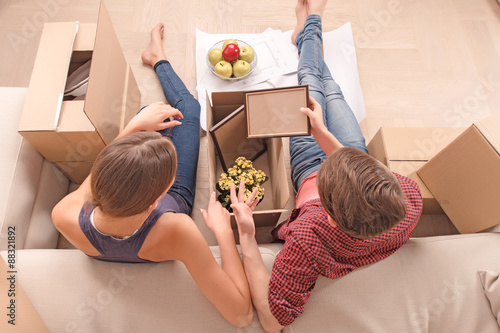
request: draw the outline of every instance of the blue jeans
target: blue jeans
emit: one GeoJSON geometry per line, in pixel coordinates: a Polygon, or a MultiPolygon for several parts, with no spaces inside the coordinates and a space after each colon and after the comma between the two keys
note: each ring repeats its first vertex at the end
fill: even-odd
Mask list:
{"type": "Polygon", "coordinates": [[[154,64],[154,69],[158,77],[167,100],[170,105],[180,111],[183,115],[182,124],[177,126],[160,131],[162,135],[170,138],[175,146],[177,154],[177,170],[175,180],[172,186],[167,193],[171,195],[179,203],[180,212],[190,215],[193,207],[196,187],[196,179],[198,160],[200,141],[200,104],[188,90],[182,81],[177,75],[168,61],[162,60],[154,64]]]}
{"type": "MultiPolygon", "coordinates": [[[[323,112],[323,120],[327,128],[344,146],[353,147],[367,153],[365,141],[358,123],[351,109],[344,99],[341,89],[334,80],[323,58],[322,49],[322,27],[320,15],[309,15],[302,30],[298,34],[295,42],[298,48],[299,57],[298,72],[298,82],[302,85],[309,85],[309,94],[321,105],[323,112]]],[[[313,136],[290,137],[291,177],[296,192],[303,180],[319,169],[322,163],[327,157],[315,140],[313,136]]]]}

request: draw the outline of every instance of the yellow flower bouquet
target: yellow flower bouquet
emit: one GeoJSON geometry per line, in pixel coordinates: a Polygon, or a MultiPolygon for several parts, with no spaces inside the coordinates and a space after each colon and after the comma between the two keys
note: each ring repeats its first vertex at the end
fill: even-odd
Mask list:
{"type": "Polygon", "coordinates": [[[258,197],[262,202],[264,195],[264,189],[260,186],[270,178],[261,170],[256,170],[253,166],[252,162],[243,157],[238,157],[235,162],[236,164],[227,170],[227,173],[222,173],[218,182],[215,187],[220,193],[218,196],[218,200],[224,208],[231,212],[230,187],[231,183],[235,183],[237,194],[238,192],[241,179],[243,179],[245,183],[245,190],[244,197],[246,201],[256,186],[259,190],[256,197],[258,197]]]}

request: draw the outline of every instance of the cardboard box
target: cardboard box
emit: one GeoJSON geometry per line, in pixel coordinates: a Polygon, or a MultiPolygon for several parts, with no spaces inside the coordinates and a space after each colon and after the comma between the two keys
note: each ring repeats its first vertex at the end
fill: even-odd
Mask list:
{"type": "Polygon", "coordinates": [[[443,214],[444,212],[440,205],[418,175],[417,170],[421,168],[430,159],[465,130],[461,128],[422,127],[381,127],[367,146],[369,153],[388,167],[392,171],[407,177],[415,181],[419,185],[423,199],[423,214],[443,214]]]}
{"type": "MultiPolygon", "coordinates": [[[[97,24],[85,24],[77,22],[46,23],[43,30],[18,130],[21,135],[27,140],[48,160],[55,163],[80,162],[92,162],[105,145],[112,141],[140,108],[140,91],[130,67],[127,63],[120,46],[110,18],[102,1],[97,24]],[[84,100],[72,100],[63,96],[68,76],[80,66],[91,59],[91,64],[86,95],[84,100]]],[[[77,168],[76,172],[81,174],[82,170],[77,168]]],[[[73,179],[71,171],[68,176],[73,179]]]]}
{"type": "Polygon", "coordinates": [[[436,198],[456,228],[462,233],[471,233],[481,231],[500,223],[499,213],[500,181],[500,114],[496,114],[472,125],[424,166],[418,170],[418,174],[436,198]]]}
{"type": "MultiPolygon", "coordinates": [[[[254,214],[255,223],[257,227],[266,226],[273,226],[277,224],[282,213],[286,211],[284,208],[290,197],[289,193],[282,138],[266,138],[267,150],[253,162],[255,168],[263,170],[270,178],[263,186],[265,190],[264,199],[256,208],[254,214]]],[[[212,128],[213,125],[219,122],[244,103],[244,92],[213,92],[210,99],[207,95],[207,128],[212,128]]],[[[209,181],[210,190],[217,192],[215,186],[223,170],[219,159],[216,155],[216,149],[212,138],[208,135],[208,159],[209,181]]],[[[233,227],[235,227],[234,215],[231,214],[233,227]]]]}
{"type": "Polygon", "coordinates": [[[81,184],[87,177],[89,175],[93,165],[93,162],[79,161],[75,162],[56,162],[55,165],[73,182],[77,184],[81,184]]]}
{"type": "Polygon", "coordinates": [[[246,119],[243,105],[209,129],[209,132],[216,148],[216,153],[218,156],[223,169],[226,170],[232,165],[237,158],[241,156],[253,161],[263,153],[266,149],[266,144],[264,139],[256,138],[247,138],[246,133],[246,119]]]}

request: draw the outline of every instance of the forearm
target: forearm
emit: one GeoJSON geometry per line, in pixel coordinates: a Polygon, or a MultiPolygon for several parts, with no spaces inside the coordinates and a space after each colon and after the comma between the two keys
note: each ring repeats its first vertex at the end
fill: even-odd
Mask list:
{"type": "Polygon", "coordinates": [[[245,297],[249,296],[250,291],[239,253],[238,253],[232,230],[227,230],[222,232],[217,232],[216,236],[221,256],[221,267],[234,283],[239,292],[245,297]]]}
{"type": "Polygon", "coordinates": [[[134,121],[130,121],[124,128],[117,136],[115,139],[115,140],[125,136],[129,134],[141,131],[141,129],[137,127],[137,126],[134,121]]]}
{"type": "Polygon", "coordinates": [[[267,270],[262,259],[257,243],[253,235],[240,233],[240,244],[242,249],[243,255],[244,266],[251,292],[253,303],[257,311],[260,322],[263,328],[268,332],[274,332],[283,328],[271,313],[268,301],[270,274],[267,270]]]}
{"type": "Polygon", "coordinates": [[[328,156],[333,152],[343,146],[333,134],[329,132],[325,125],[321,128],[312,133],[316,141],[325,154],[328,156]]]}

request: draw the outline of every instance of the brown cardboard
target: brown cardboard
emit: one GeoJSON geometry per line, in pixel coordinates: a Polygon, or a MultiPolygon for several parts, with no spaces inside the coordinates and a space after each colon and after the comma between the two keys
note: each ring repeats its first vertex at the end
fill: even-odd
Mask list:
{"type": "Polygon", "coordinates": [[[93,165],[93,162],[77,161],[79,162],[56,162],[55,165],[73,182],[77,184],[81,184],[87,177],[90,173],[91,169],[93,165]]]}
{"type": "MultiPolygon", "coordinates": [[[[289,199],[289,193],[282,138],[266,138],[267,150],[253,162],[255,168],[263,170],[270,178],[263,186],[265,190],[264,199],[256,208],[254,214],[255,223],[257,227],[266,226],[275,226],[279,220],[281,213],[285,212],[284,208],[289,199]]],[[[207,128],[212,128],[214,124],[220,121],[226,117],[233,111],[243,104],[244,95],[243,92],[218,92],[212,93],[212,105],[209,96],[207,96],[207,128]]],[[[216,191],[215,185],[223,171],[222,165],[216,155],[216,149],[212,138],[208,135],[208,157],[209,185],[211,191],[216,191]]],[[[235,227],[234,215],[231,214],[233,227],[235,227]]]]}
{"type": "Polygon", "coordinates": [[[227,170],[234,162],[237,158],[241,156],[253,161],[263,153],[266,149],[266,145],[264,139],[251,138],[247,138],[246,133],[246,120],[244,110],[244,106],[242,105],[225,118],[208,130],[212,138],[217,151],[217,154],[221,163],[223,170],[227,170]]]}
{"type": "Polygon", "coordinates": [[[300,112],[300,108],[309,106],[309,98],[308,85],[303,86],[298,86],[282,88],[248,91],[244,93],[244,101],[247,124],[247,137],[252,138],[280,137],[289,136],[303,136],[311,134],[309,118],[300,112]]]}
{"type": "Polygon", "coordinates": [[[0,300],[4,313],[0,322],[0,332],[7,332],[18,333],[24,332],[28,333],[35,332],[49,332],[49,331],[35,308],[25,293],[18,279],[18,273],[16,269],[12,270],[2,258],[0,258],[0,268],[1,274],[0,283],[0,300]],[[10,315],[10,309],[6,308],[11,305],[12,300],[14,299],[15,313],[13,313],[15,320],[15,325],[10,324],[8,321],[14,319],[8,315],[10,315]],[[13,282],[15,283],[15,287],[11,291],[11,284],[9,278],[14,277],[13,282]],[[11,292],[15,293],[9,296],[11,292]]]}
{"type": "Polygon", "coordinates": [[[424,166],[418,170],[418,174],[438,201],[456,228],[462,233],[472,233],[481,231],[500,223],[498,207],[500,194],[500,114],[496,114],[472,125],[424,166]]]}
{"type": "Polygon", "coordinates": [[[428,127],[381,127],[367,146],[369,153],[388,167],[392,171],[415,180],[420,187],[424,203],[423,210],[423,214],[443,214],[444,212],[435,198],[425,185],[417,174],[416,171],[460,134],[465,130],[461,128],[428,127]]]}
{"type": "Polygon", "coordinates": [[[416,161],[389,161],[387,165],[390,170],[413,180],[418,184],[422,196],[423,202],[423,214],[445,214],[438,202],[418,175],[417,172],[426,162],[416,161]]]}
{"type": "MultiPolygon", "coordinates": [[[[97,24],[73,22],[53,23],[46,23],[43,30],[18,130],[21,135],[27,140],[48,160],[55,163],[78,162],[92,162],[105,145],[112,141],[123,127],[140,108],[140,92],[130,67],[126,62],[108,13],[102,1],[97,24]],[[90,59],[91,63],[87,91],[84,100],[71,100],[63,96],[67,78],[77,67],[90,59]]],[[[72,179],[81,177],[80,171],[73,175],[65,172],[72,179]]]]}

